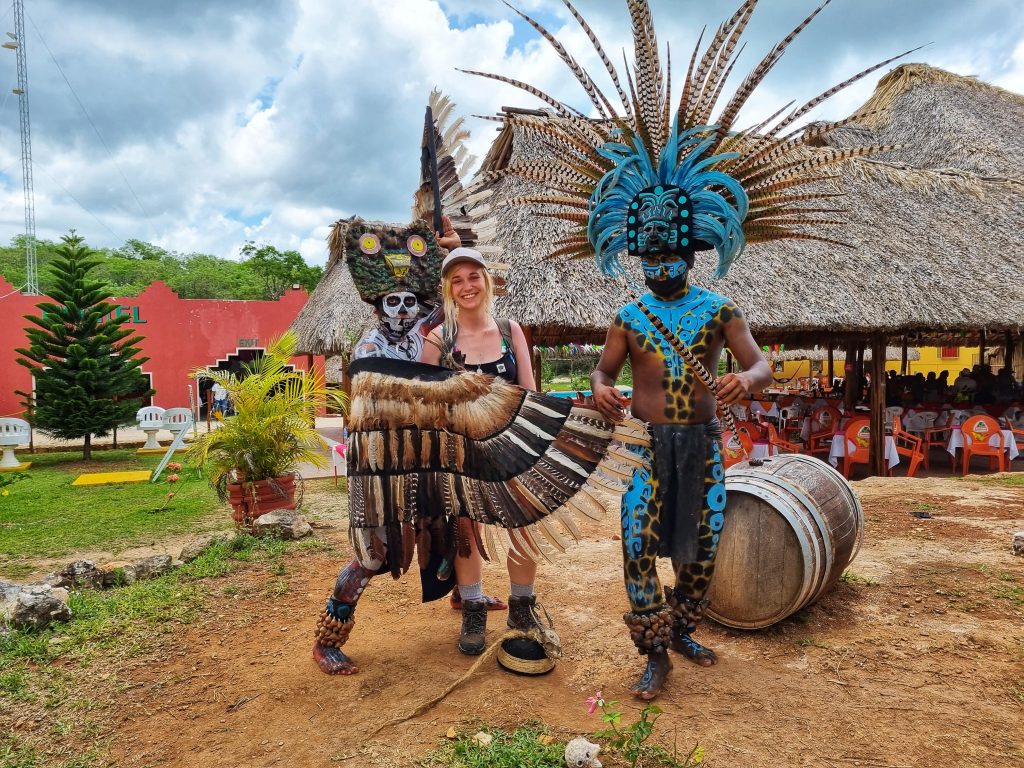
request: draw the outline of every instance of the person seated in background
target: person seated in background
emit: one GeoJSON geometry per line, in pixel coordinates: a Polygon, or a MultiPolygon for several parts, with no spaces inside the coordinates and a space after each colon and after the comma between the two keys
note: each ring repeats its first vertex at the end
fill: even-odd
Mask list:
{"type": "Polygon", "coordinates": [[[958,376],[952,385],[952,394],[954,401],[963,403],[973,401],[974,394],[977,388],[977,383],[973,377],[969,369],[963,368],[958,376]]]}

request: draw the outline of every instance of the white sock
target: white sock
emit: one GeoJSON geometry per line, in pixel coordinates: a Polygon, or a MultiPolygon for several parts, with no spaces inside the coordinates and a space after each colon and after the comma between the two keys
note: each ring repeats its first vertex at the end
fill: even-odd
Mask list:
{"type": "Polygon", "coordinates": [[[479,601],[483,600],[482,581],[475,582],[477,583],[466,585],[459,584],[459,591],[463,601],[479,601]]]}
{"type": "Polygon", "coordinates": [[[534,596],[534,585],[533,583],[522,585],[510,582],[511,588],[511,596],[521,598],[534,596]]]}

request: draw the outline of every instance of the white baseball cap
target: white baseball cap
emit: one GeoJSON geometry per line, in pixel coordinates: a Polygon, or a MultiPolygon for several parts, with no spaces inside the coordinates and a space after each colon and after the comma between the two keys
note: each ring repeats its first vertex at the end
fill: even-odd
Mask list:
{"type": "Polygon", "coordinates": [[[442,277],[456,265],[460,263],[469,262],[474,263],[486,269],[486,263],[479,251],[465,247],[457,247],[449,252],[443,261],[441,272],[442,277]]]}

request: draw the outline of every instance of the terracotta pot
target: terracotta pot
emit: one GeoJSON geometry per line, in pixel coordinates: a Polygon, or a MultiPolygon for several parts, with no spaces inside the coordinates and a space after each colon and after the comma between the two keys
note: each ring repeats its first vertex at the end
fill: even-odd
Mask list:
{"type": "Polygon", "coordinates": [[[293,475],[286,475],[270,480],[252,482],[228,484],[228,498],[233,510],[232,517],[238,525],[250,524],[258,517],[268,512],[279,509],[293,509],[297,506],[294,497],[295,483],[293,475]]]}

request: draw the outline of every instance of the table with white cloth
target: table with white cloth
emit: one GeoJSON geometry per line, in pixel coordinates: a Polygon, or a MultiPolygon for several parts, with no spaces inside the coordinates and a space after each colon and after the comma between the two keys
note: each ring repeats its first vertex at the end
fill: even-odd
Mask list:
{"type": "Polygon", "coordinates": [[[764,459],[768,458],[775,453],[771,448],[768,442],[754,442],[750,455],[750,459],[764,459]]]}
{"type": "MultiPolygon", "coordinates": [[[[846,455],[847,447],[847,443],[849,443],[849,450],[855,450],[855,445],[841,434],[836,434],[833,438],[829,456],[829,462],[832,466],[837,467],[839,463],[839,459],[846,455]]],[[[885,455],[887,466],[890,470],[900,463],[900,458],[896,448],[895,440],[891,435],[887,435],[885,443],[885,455]]]]}
{"type": "MultiPolygon", "coordinates": [[[[1003,445],[1007,452],[1007,456],[1011,461],[1017,458],[1019,453],[1013,433],[1008,429],[1002,429],[1001,432],[1003,441],[1003,445]]],[[[947,451],[955,457],[957,450],[963,447],[964,443],[961,426],[951,427],[951,434],[949,442],[947,446],[947,451]]],[[[994,446],[998,445],[998,436],[993,434],[988,441],[990,445],[994,446]]]]}

